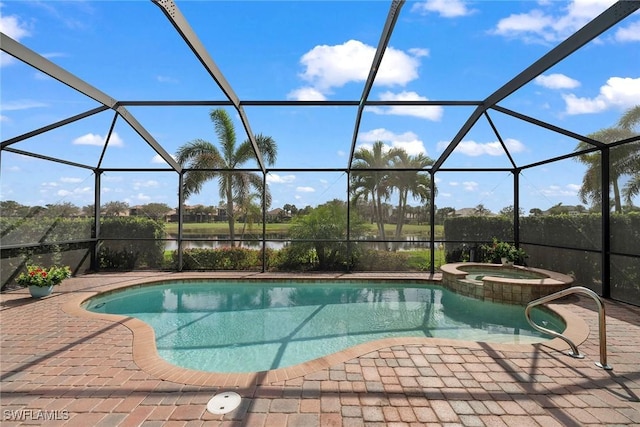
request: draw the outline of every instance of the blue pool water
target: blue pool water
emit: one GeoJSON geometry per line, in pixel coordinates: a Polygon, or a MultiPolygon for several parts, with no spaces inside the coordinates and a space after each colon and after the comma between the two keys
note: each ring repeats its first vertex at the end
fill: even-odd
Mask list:
{"type": "MultiPolygon", "coordinates": [[[[346,282],[278,283],[180,281],[172,283],[135,287],[93,297],[84,304],[84,308],[93,312],[117,314],[139,318],[150,325],[155,331],[158,353],[168,362],[181,367],[213,372],[253,372],[290,366],[330,354],[366,342],[389,337],[431,337],[506,343],[528,343],[546,340],[527,324],[522,306],[485,302],[459,295],[435,285],[403,285],[367,282],[365,286],[346,282]]],[[[532,316],[536,322],[561,333],[565,327],[561,319],[547,311],[534,310],[532,316]]]]}

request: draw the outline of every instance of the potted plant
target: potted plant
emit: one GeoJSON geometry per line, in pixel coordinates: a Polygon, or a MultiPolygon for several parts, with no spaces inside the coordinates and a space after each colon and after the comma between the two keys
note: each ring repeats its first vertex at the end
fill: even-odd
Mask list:
{"type": "Polygon", "coordinates": [[[522,263],[527,255],[523,250],[508,242],[500,241],[495,237],[491,245],[485,245],[482,247],[485,253],[485,260],[489,262],[500,262],[504,265],[512,265],[515,263],[522,263]]]}
{"type": "Polygon", "coordinates": [[[29,288],[30,293],[33,298],[40,298],[49,295],[52,291],[54,286],[60,285],[63,280],[71,276],[71,269],[67,266],[52,266],[48,269],[34,265],[27,265],[27,272],[19,275],[16,281],[19,285],[29,288]]]}

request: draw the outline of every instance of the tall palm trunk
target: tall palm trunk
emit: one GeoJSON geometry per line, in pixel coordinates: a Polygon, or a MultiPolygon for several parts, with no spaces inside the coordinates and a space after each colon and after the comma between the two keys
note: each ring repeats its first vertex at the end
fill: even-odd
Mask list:
{"type": "Polygon", "coordinates": [[[399,199],[397,211],[397,216],[395,234],[395,239],[398,240],[401,235],[404,222],[407,203],[408,195],[408,189],[406,189],[401,191],[399,195],[399,199]]]}
{"type": "Polygon", "coordinates": [[[232,184],[230,180],[227,186],[226,192],[227,202],[227,211],[228,221],[230,236],[230,246],[235,248],[235,227],[234,208],[232,188],[232,184]]]}
{"type": "Polygon", "coordinates": [[[374,207],[376,211],[376,219],[378,231],[379,239],[384,240],[385,239],[384,220],[382,205],[381,196],[377,194],[374,198],[375,202],[374,203],[374,207]]]}
{"type": "Polygon", "coordinates": [[[617,177],[612,179],[612,184],[614,195],[614,202],[615,206],[614,209],[616,213],[622,213],[622,212],[621,196],[617,177]]]}
{"type": "MultiPolygon", "coordinates": [[[[402,230],[404,223],[407,204],[409,189],[402,189],[399,194],[399,198],[397,210],[396,226],[395,228],[394,239],[398,240],[401,238],[402,230]]],[[[394,250],[397,250],[401,246],[401,242],[394,242],[394,250]]]]}
{"type": "MultiPolygon", "coordinates": [[[[383,241],[386,239],[385,230],[385,218],[383,205],[382,200],[382,196],[376,190],[376,194],[374,198],[376,206],[377,214],[377,218],[376,218],[378,230],[379,240],[383,241]]],[[[386,242],[383,242],[385,250],[387,250],[390,248],[386,242]]]]}

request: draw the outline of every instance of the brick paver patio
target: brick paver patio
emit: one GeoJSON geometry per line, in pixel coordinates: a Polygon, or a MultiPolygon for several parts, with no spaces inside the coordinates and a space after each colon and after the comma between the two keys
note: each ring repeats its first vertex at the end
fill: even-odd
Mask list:
{"type": "Polygon", "coordinates": [[[90,275],[69,279],[49,297],[39,300],[30,299],[26,290],[7,292],[0,296],[1,357],[0,361],[2,426],[26,425],[103,426],[304,426],[417,426],[442,425],[489,426],[539,426],[640,425],[640,307],[607,300],[608,363],[614,368],[611,372],[594,366],[599,359],[597,312],[592,300],[573,295],[557,305],[583,319],[591,330],[587,340],[578,347],[587,357],[577,360],[545,345],[499,345],[436,339],[393,341],[337,357],[322,365],[301,368],[296,372],[262,374],[239,380],[224,375],[214,381],[186,375],[183,382],[167,380],[161,368],[158,375],[144,363],[135,363],[132,329],[119,322],[75,315],[65,308],[80,295],[142,279],[182,277],[175,273],[138,273],[90,275]],[[223,391],[236,391],[242,398],[239,408],[221,416],[209,413],[205,407],[212,396],[223,391]]]}

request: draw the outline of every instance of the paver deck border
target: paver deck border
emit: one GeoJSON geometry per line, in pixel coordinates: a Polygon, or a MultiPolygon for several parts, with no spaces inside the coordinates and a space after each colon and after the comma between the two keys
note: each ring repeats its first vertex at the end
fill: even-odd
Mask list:
{"type": "MultiPolygon", "coordinates": [[[[262,273],[239,274],[176,273],[160,277],[146,277],[129,280],[121,283],[101,286],[74,296],[61,307],[66,313],[81,317],[99,319],[125,325],[133,334],[133,361],[144,371],[158,378],[186,385],[230,387],[247,387],[264,384],[270,384],[304,376],[377,350],[398,345],[423,344],[451,346],[465,346],[471,349],[491,348],[496,351],[509,351],[532,352],[538,347],[542,346],[559,351],[566,351],[570,349],[565,342],[557,338],[545,342],[530,344],[507,344],[489,343],[437,338],[417,337],[388,338],[361,344],[339,352],[293,366],[271,370],[252,373],[225,373],[205,372],[178,367],[167,362],[158,355],[153,328],[139,319],[118,315],[89,312],[81,306],[85,301],[98,294],[126,288],[165,282],[169,280],[195,279],[230,280],[341,280],[360,281],[373,279],[369,274],[351,274],[347,276],[331,274],[294,275],[262,273]]],[[[582,344],[589,337],[589,327],[583,319],[559,305],[549,304],[550,308],[563,319],[567,326],[563,334],[577,345],[582,344]]],[[[408,274],[385,278],[390,281],[420,281],[424,283],[435,283],[439,279],[428,275],[416,276],[408,274]]]]}

